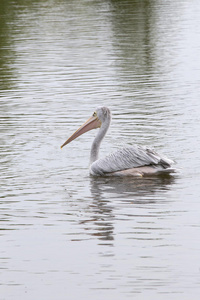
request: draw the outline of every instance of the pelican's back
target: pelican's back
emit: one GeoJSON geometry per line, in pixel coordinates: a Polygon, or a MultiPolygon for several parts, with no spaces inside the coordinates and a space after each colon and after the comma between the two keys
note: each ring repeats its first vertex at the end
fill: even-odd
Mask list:
{"type": "Polygon", "coordinates": [[[90,173],[93,175],[105,175],[111,173],[147,166],[151,166],[158,169],[159,171],[164,170],[170,169],[174,162],[163,155],[159,154],[152,149],[143,147],[138,145],[133,145],[135,146],[131,146],[117,150],[104,158],[99,159],[93,163],[90,167],[90,173]]]}

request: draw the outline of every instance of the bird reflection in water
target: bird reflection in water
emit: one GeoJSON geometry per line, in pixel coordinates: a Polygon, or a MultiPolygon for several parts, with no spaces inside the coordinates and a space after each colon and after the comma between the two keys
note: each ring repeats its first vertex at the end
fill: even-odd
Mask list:
{"type": "MultiPolygon", "coordinates": [[[[122,177],[91,177],[90,184],[90,189],[93,201],[88,209],[93,212],[90,214],[94,216],[89,219],[81,222],[82,223],[87,224],[92,222],[92,227],[95,226],[95,232],[92,230],[92,236],[96,236],[101,241],[100,244],[111,246],[113,246],[113,244],[115,233],[114,221],[118,218],[115,214],[116,208],[119,214],[119,208],[125,205],[147,205],[151,204],[153,205],[164,199],[163,194],[170,190],[171,186],[175,182],[175,178],[169,175],[165,176],[153,178],[144,178],[122,177]]],[[[134,210],[134,206],[129,207],[134,210]]]]}
{"type": "Polygon", "coordinates": [[[91,177],[91,192],[94,200],[99,201],[104,201],[106,195],[108,192],[109,197],[114,196],[117,200],[124,201],[124,200],[133,203],[152,203],[157,202],[157,197],[159,197],[160,193],[164,193],[168,191],[173,183],[175,182],[175,176],[166,175],[162,176],[139,178],[126,176],[124,177],[91,177]]]}

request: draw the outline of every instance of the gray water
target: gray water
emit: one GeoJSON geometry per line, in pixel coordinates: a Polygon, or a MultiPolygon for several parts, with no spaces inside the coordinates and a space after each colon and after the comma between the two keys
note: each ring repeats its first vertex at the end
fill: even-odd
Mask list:
{"type": "Polygon", "coordinates": [[[0,218],[0,299],[56,300],[99,299],[119,300],[126,299],[174,299],[178,300],[199,299],[200,295],[200,133],[200,21],[200,4],[198,0],[138,1],[81,0],[13,1],[1,0],[0,7],[0,181],[1,189],[0,218]],[[89,155],[91,143],[96,133],[92,130],[61,150],[60,146],[93,112],[98,105],[109,106],[113,115],[112,125],[101,147],[101,157],[123,145],[135,143],[150,146],[174,159],[179,172],[171,177],[161,178],[91,178],[88,173],[89,155]]]}

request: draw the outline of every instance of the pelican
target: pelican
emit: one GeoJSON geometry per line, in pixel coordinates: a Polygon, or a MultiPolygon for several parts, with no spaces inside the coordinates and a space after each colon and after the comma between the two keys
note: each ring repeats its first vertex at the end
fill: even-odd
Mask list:
{"type": "Polygon", "coordinates": [[[90,158],[90,174],[98,176],[123,175],[141,176],[175,172],[175,169],[171,167],[174,162],[163,155],[159,154],[152,149],[147,147],[143,147],[138,145],[134,145],[122,148],[110,154],[103,158],[98,158],[99,154],[99,150],[101,143],[107,132],[111,122],[111,114],[110,110],[106,107],[98,107],[91,117],[76,131],[73,133],[61,147],[62,148],[81,135],[86,132],[93,129],[100,128],[93,142],[91,147],[90,158]]]}

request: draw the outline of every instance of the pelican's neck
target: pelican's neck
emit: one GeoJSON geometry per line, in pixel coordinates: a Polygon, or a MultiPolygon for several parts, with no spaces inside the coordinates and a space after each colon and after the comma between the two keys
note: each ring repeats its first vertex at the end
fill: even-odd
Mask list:
{"type": "Polygon", "coordinates": [[[110,124],[111,119],[109,118],[103,123],[98,132],[93,142],[91,147],[90,158],[90,165],[98,159],[99,153],[99,149],[102,141],[106,134],[110,124]]]}

